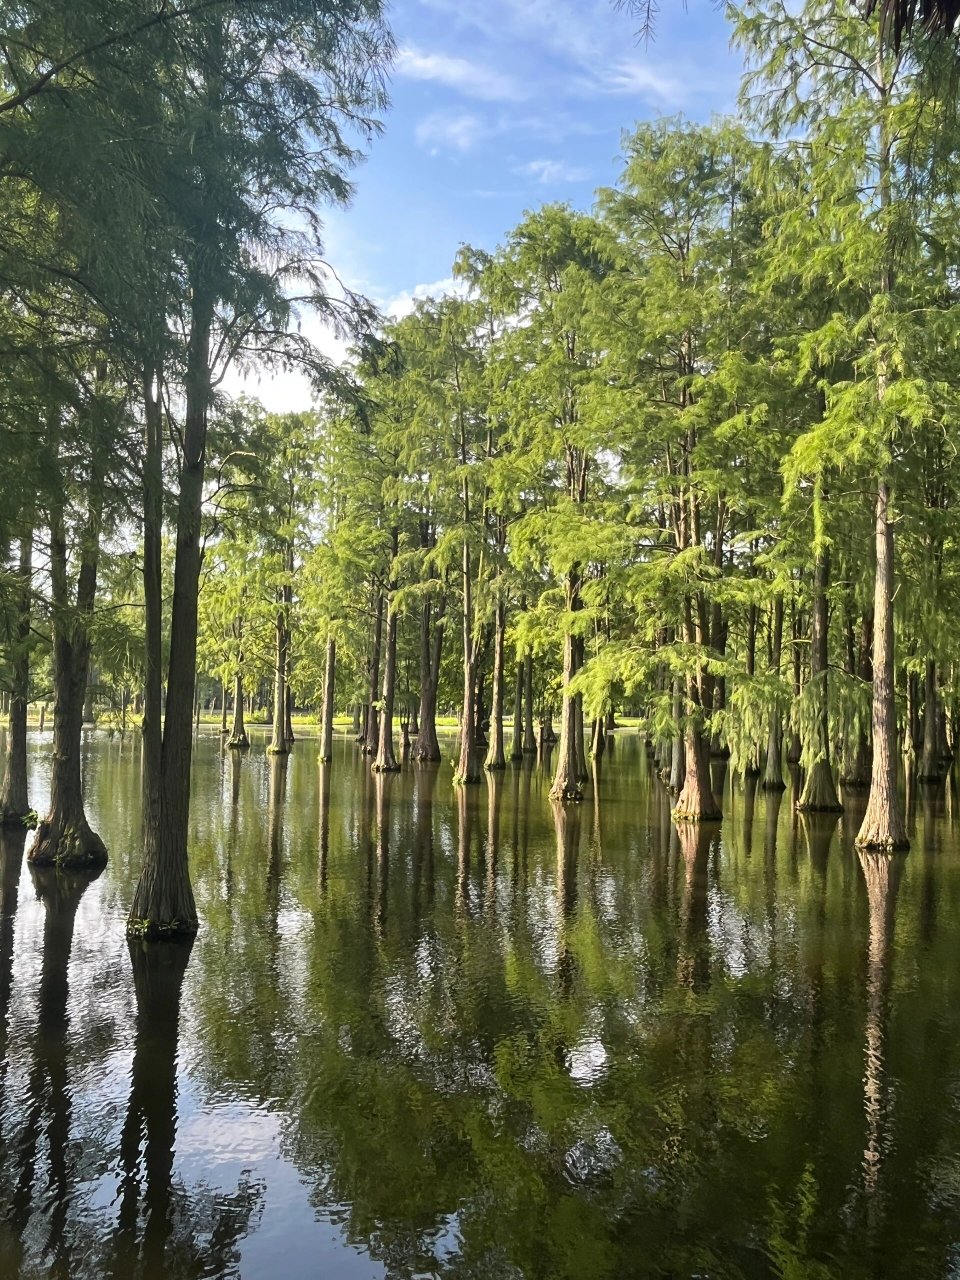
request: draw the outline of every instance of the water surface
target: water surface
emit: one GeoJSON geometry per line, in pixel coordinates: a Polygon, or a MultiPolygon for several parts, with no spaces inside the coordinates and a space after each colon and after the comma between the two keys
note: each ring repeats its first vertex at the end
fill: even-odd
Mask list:
{"type": "MultiPolygon", "coordinates": [[[[217,736],[199,737],[194,770],[191,858],[202,931],[191,947],[128,948],[122,927],[138,873],[139,742],[91,732],[83,747],[89,814],[111,850],[110,866],[97,878],[32,872],[10,832],[0,849],[0,1277],[468,1277],[515,1280],[593,1277],[946,1277],[960,1274],[960,816],[953,787],[909,795],[913,849],[906,858],[860,857],[853,848],[862,798],[841,822],[799,820],[790,800],[727,782],[723,828],[678,834],[636,736],[621,732],[576,809],[554,812],[546,769],[528,761],[459,794],[446,764],[377,779],[344,738],[331,767],[318,767],[315,739],[299,741],[288,763],[267,759],[261,739],[246,758],[222,752],[217,736]]],[[[43,808],[51,739],[31,737],[32,799],[43,808]]]]}

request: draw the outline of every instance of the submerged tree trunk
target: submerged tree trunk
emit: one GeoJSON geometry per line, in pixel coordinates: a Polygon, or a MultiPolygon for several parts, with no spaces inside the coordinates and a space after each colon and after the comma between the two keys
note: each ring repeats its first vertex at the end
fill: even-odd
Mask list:
{"type": "Polygon", "coordinates": [[[502,600],[497,602],[495,613],[494,656],[492,698],[489,743],[484,768],[489,771],[497,771],[505,769],[506,765],[504,745],[504,727],[503,723],[504,697],[505,627],[506,626],[505,607],[502,600]]]}
{"type": "MultiPolygon", "coordinates": [[[[762,785],[764,791],[783,791],[785,787],[782,766],[782,747],[783,741],[781,708],[776,704],[771,712],[769,725],[765,767],[762,785]]],[[[774,598],[770,650],[772,672],[779,678],[781,667],[784,612],[783,597],[779,594],[774,598]]]]}
{"type": "MultiPolygon", "coordinates": [[[[210,342],[214,301],[203,277],[203,267],[192,269],[191,324],[184,381],[186,402],[181,444],[174,578],[166,688],[166,710],[160,742],[158,695],[151,716],[149,751],[145,716],[144,757],[145,787],[143,865],[127,926],[129,934],[154,938],[197,933],[198,923],[187,853],[192,748],[190,714],[196,677],[198,593],[202,558],[201,525],[210,383],[210,342]]],[[[147,630],[148,670],[159,694],[161,655],[161,615],[160,539],[162,532],[161,416],[158,399],[148,387],[145,401],[147,448],[144,466],[145,530],[144,594],[153,595],[154,627],[147,630]],[[148,556],[146,546],[148,525],[154,545],[148,556]],[[156,428],[151,432],[150,419],[156,414],[156,428]]]]}
{"type": "Polygon", "coordinates": [[[515,672],[513,722],[512,727],[511,760],[521,760],[523,755],[523,702],[524,674],[522,662],[517,662],[515,672]]]}
{"type": "Polygon", "coordinates": [[[686,775],[686,756],[685,737],[683,727],[683,695],[680,677],[673,677],[672,717],[674,726],[674,734],[671,747],[671,766],[669,780],[669,791],[675,796],[679,796],[683,788],[686,775]]]}
{"type": "MultiPolygon", "coordinates": [[[[386,650],[382,688],[381,713],[379,720],[379,739],[376,758],[372,767],[377,773],[399,772],[400,766],[396,758],[394,740],[394,718],[397,647],[397,614],[395,604],[395,584],[391,581],[388,593],[386,650]]],[[[397,531],[394,529],[394,557],[396,556],[397,540],[397,531]]]]}
{"type": "MultiPolygon", "coordinates": [[[[685,733],[685,772],[684,781],[673,810],[674,821],[688,823],[717,821],[723,816],[713,792],[710,774],[709,751],[704,733],[691,717],[688,721],[685,733]]],[[[691,697],[692,677],[688,682],[688,701],[691,697]]]]}
{"type": "Polygon", "coordinates": [[[830,757],[828,685],[828,615],[827,592],[830,574],[830,561],[828,549],[819,550],[815,562],[811,619],[811,666],[810,683],[815,702],[815,717],[811,747],[812,757],[797,806],[797,810],[812,812],[841,812],[842,808],[837,794],[830,757]]]}
{"type": "Polygon", "coordinates": [[[22,824],[29,814],[27,775],[27,717],[29,696],[30,666],[29,646],[31,622],[32,567],[33,533],[32,529],[20,538],[18,577],[15,599],[17,613],[10,664],[12,686],[9,708],[7,752],[2,783],[0,787],[0,824],[22,824]]]}
{"type": "Polygon", "coordinates": [[[942,777],[941,761],[939,701],[937,686],[937,664],[932,658],[926,661],[924,692],[923,743],[917,781],[923,783],[938,783],[942,777]]]}
{"type": "Polygon", "coordinates": [[[323,695],[321,719],[320,762],[327,763],[332,760],[333,750],[333,733],[336,659],[336,640],[333,634],[328,634],[326,644],[323,695]]]}
{"type": "Polygon", "coordinates": [[[70,607],[67,574],[67,547],[63,508],[57,504],[52,507],[50,521],[50,577],[54,607],[53,630],[53,668],[55,689],[53,755],[49,813],[38,825],[36,838],[28,858],[36,866],[101,867],[107,860],[107,850],[101,838],[90,828],[84,811],[81,774],[81,747],[83,714],[90,654],[90,625],[95,601],[101,527],[102,495],[99,477],[95,475],[91,479],[86,526],[82,534],[75,609],[70,607]]]}
{"type": "Polygon", "coordinates": [[[287,739],[287,657],[289,640],[287,606],[281,587],[275,620],[275,659],[274,678],[273,731],[271,741],[267,748],[268,755],[285,755],[289,753],[290,745],[287,739]]]}
{"type": "Polygon", "coordinates": [[[427,597],[422,606],[420,633],[420,690],[419,727],[412,751],[414,759],[424,762],[437,762],[442,758],[436,728],[436,709],[440,660],[442,652],[443,630],[443,618],[440,612],[435,618],[432,601],[427,597]]]}
{"type": "Polygon", "coordinates": [[[894,537],[890,514],[890,492],[885,480],[879,482],[876,506],[876,570],[874,608],[873,689],[872,723],[873,757],[870,792],[865,816],[856,841],[859,847],[891,852],[910,848],[903,813],[897,788],[896,757],[896,720],[894,694],[894,537]]]}
{"type": "MultiPolygon", "coordinates": [[[[568,631],[564,638],[564,656],[560,738],[557,762],[550,794],[552,800],[563,802],[579,802],[582,798],[580,752],[582,745],[582,715],[578,741],[577,721],[580,710],[577,697],[569,690],[577,671],[578,642],[576,636],[568,631]]],[[[580,602],[579,571],[575,566],[567,575],[565,587],[565,604],[568,615],[577,610],[580,602]]]]}
{"type": "Polygon", "coordinates": [[[528,650],[523,660],[524,680],[524,693],[523,754],[537,754],[537,740],[534,725],[533,668],[533,653],[528,650]]]}
{"type": "Polygon", "coordinates": [[[238,661],[239,665],[235,677],[232,730],[227,746],[232,749],[244,750],[250,747],[249,739],[245,729],[244,710],[245,698],[242,671],[242,660],[243,656],[241,651],[238,661]]]}

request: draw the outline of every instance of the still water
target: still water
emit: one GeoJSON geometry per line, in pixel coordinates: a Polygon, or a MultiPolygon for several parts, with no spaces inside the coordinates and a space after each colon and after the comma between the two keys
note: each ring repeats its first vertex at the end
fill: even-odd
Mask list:
{"type": "MultiPolygon", "coordinates": [[[[194,768],[192,866],[203,930],[191,948],[128,949],[122,928],[137,876],[139,744],[92,733],[84,744],[88,811],[112,855],[98,879],[30,871],[20,835],[4,834],[0,859],[0,1277],[19,1277],[482,1277],[498,1280],[611,1277],[944,1277],[960,1275],[960,806],[951,788],[909,796],[914,850],[904,858],[860,857],[853,848],[862,799],[841,822],[798,820],[790,800],[727,783],[721,832],[678,834],[636,736],[621,732],[576,811],[553,813],[546,770],[529,761],[458,795],[447,764],[378,779],[343,738],[331,768],[318,767],[316,741],[301,740],[288,763],[268,760],[262,739],[245,758],[222,752],[216,736],[199,737],[194,768]]],[[[31,798],[42,809],[50,743],[33,736],[31,798]]]]}

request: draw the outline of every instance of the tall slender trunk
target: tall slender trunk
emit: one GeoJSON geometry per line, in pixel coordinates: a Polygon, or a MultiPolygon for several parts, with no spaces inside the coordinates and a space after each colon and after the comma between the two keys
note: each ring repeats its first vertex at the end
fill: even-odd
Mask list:
{"type": "Polygon", "coordinates": [[[40,823],[28,858],[36,866],[100,867],[108,860],[104,841],[89,827],[84,810],[81,773],[81,748],[83,713],[90,653],[90,627],[95,602],[102,514],[102,479],[95,459],[90,480],[87,515],[81,541],[75,607],[69,601],[67,545],[63,506],[58,500],[50,506],[50,575],[53,605],[53,664],[55,689],[53,755],[49,813],[40,823]]]}
{"type": "Polygon", "coordinates": [[[515,669],[513,722],[512,727],[511,760],[521,760],[523,755],[523,717],[524,667],[522,662],[517,662],[515,669]]]}
{"type": "Polygon", "coordinates": [[[238,665],[235,677],[232,730],[227,746],[232,749],[243,750],[249,748],[249,739],[245,728],[244,709],[245,699],[242,669],[243,654],[241,650],[238,656],[238,665]]]}
{"type": "Polygon", "coordinates": [[[873,754],[870,792],[866,811],[856,842],[859,847],[891,851],[909,849],[903,812],[897,788],[896,737],[896,719],[894,695],[894,536],[890,513],[890,490],[885,480],[878,482],[875,522],[876,568],[874,605],[873,692],[872,724],[873,754]]]}
{"type": "Polygon", "coordinates": [[[489,744],[484,766],[487,771],[498,771],[506,768],[503,719],[504,703],[504,671],[505,649],[506,612],[504,602],[500,600],[496,604],[495,616],[493,680],[489,744]]]}
{"type": "Polygon", "coordinates": [[[375,588],[375,604],[374,631],[369,670],[369,701],[367,705],[364,739],[364,750],[366,754],[375,754],[379,747],[379,717],[377,703],[380,693],[380,673],[384,612],[384,593],[378,584],[375,588]]]}
{"type": "MultiPolygon", "coordinates": [[[[562,802],[577,802],[582,799],[581,772],[578,745],[577,723],[579,708],[577,698],[570,691],[570,686],[577,671],[577,639],[569,630],[564,639],[563,689],[561,715],[561,728],[557,763],[550,794],[551,799],[562,802]]],[[[579,571],[575,566],[567,575],[565,586],[565,600],[566,610],[569,615],[579,608],[579,571]]],[[[580,734],[582,740],[582,715],[580,734]]]]}
{"type": "Polygon", "coordinates": [[[442,758],[436,729],[436,708],[440,660],[443,640],[443,621],[442,612],[435,616],[432,600],[428,597],[423,601],[420,629],[420,689],[419,728],[412,752],[414,759],[425,762],[437,762],[442,758]]]}
{"type": "Polygon", "coordinates": [[[228,736],[228,709],[227,705],[228,697],[228,688],[225,676],[221,681],[221,719],[220,734],[222,738],[228,736]]]}
{"type": "Polygon", "coordinates": [[[396,758],[394,742],[394,717],[397,647],[396,583],[394,579],[394,569],[398,548],[398,529],[393,529],[390,580],[388,585],[386,650],[383,679],[378,749],[373,768],[378,773],[399,771],[400,766],[396,758]]]}
{"type": "Polygon", "coordinates": [[[274,676],[273,731],[271,741],[267,749],[268,754],[275,755],[289,754],[290,746],[287,739],[287,658],[289,639],[287,622],[288,616],[284,589],[280,588],[275,619],[275,659],[274,676]]]}
{"type": "Polygon", "coordinates": [[[923,744],[918,775],[918,781],[925,783],[938,783],[942,777],[940,743],[940,725],[939,702],[937,684],[937,665],[934,659],[930,658],[926,661],[924,692],[923,744]]]}
{"type": "MultiPolygon", "coordinates": [[[[476,652],[475,648],[472,585],[472,570],[469,541],[465,532],[462,545],[462,631],[463,653],[463,703],[460,730],[460,757],[454,776],[454,785],[470,785],[479,783],[481,774],[476,741],[475,706],[475,684],[476,652]]],[[[465,475],[461,486],[465,527],[470,527],[470,501],[469,482],[465,475]]],[[[462,441],[461,450],[465,462],[465,445],[462,441]]]]}
{"type": "MultiPolygon", "coordinates": [[[[165,713],[159,759],[153,742],[148,767],[159,775],[145,784],[152,803],[144,809],[144,861],[127,926],[129,934],[154,937],[196,934],[199,923],[190,879],[187,849],[192,751],[191,712],[196,675],[197,615],[202,552],[201,527],[208,408],[210,401],[210,344],[214,301],[196,269],[192,274],[191,326],[184,383],[186,400],[182,437],[165,713]]],[[[155,570],[145,564],[145,586],[155,570]]],[[[159,623],[157,618],[157,659],[159,680],[159,623]]],[[[156,572],[159,568],[159,545],[156,549],[156,572]]]]}
{"type": "Polygon", "coordinates": [[[30,666],[29,646],[31,617],[33,528],[21,535],[18,565],[18,581],[15,593],[17,614],[11,659],[12,686],[9,708],[7,753],[2,783],[0,787],[0,825],[22,823],[29,813],[27,775],[27,716],[29,696],[30,666]]]}
{"type": "Polygon", "coordinates": [[[320,760],[325,763],[332,761],[333,749],[333,725],[334,715],[336,656],[336,639],[332,633],[327,636],[326,644],[321,725],[320,760]]]}
{"type": "Polygon", "coordinates": [[[537,754],[537,742],[534,724],[533,651],[528,650],[523,659],[524,697],[523,754],[537,754]]]}
{"type": "Polygon", "coordinates": [[[683,789],[686,773],[686,759],[685,736],[683,726],[683,692],[680,677],[675,675],[673,682],[672,705],[672,716],[674,727],[671,755],[671,768],[669,780],[669,791],[677,797],[683,789]]]}
{"type": "MultiPolygon", "coordinates": [[[[763,791],[781,791],[785,789],[782,766],[783,726],[781,706],[777,705],[771,710],[768,734],[765,769],[762,784],[763,791]]],[[[779,678],[781,669],[784,614],[783,596],[779,593],[774,597],[771,633],[770,656],[772,673],[779,678]]]]}
{"type": "Polygon", "coordinates": [[[812,756],[797,807],[799,811],[822,812],[842,812],[842,807],[837,794],[830,757],[828,682],[828,610],[827,593],[830,575],[830,559],[828,550],[824,547],[817,554],[815,562],[811,616],[810,677],[811,691],[815,700],[815,720],[810,748],[812,756]]]}

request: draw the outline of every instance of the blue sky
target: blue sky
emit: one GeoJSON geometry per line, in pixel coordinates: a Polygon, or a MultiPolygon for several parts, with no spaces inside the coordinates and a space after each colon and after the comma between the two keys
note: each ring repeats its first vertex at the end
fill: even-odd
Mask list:
{"type": "MultiPolygon", "coordinates": [[[[740,57],[729,49],[729,28],[713,0],[661,0],[654,41],[638,42],[635,22],[608,0],[394,0],[389,13],[399,52],[391,77],[391,106],[384,119],[385,130],[355,174],[356,196],[350,208],[327,212],[326,255],[343,279],[393,315],[408,310],[411,297],[442,290],[461,242],[493,249],[528,210],[558,199],[589,209],[596,188],[617,181],[622,131],[640,120],[678,114],[701,121],[734,108],[740,73],[740,57]]],[[[294,379],[247,387],[277,409],[304,403],[294,379]]]]}

